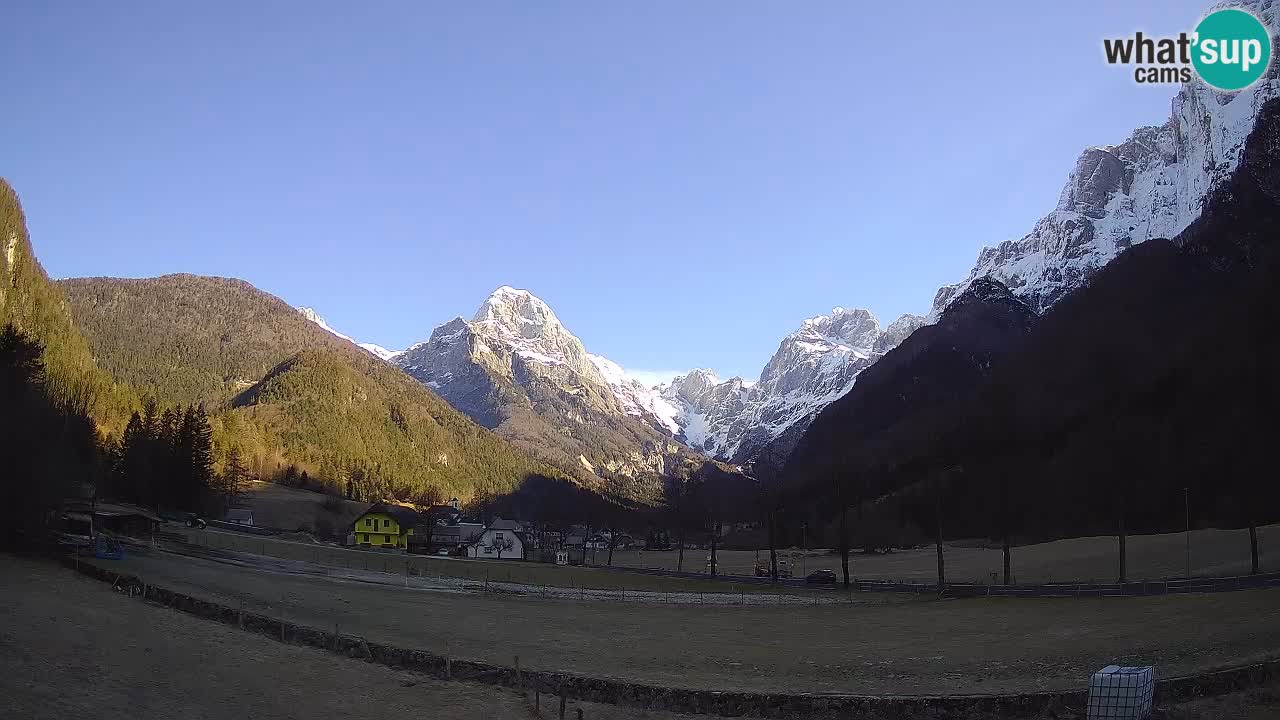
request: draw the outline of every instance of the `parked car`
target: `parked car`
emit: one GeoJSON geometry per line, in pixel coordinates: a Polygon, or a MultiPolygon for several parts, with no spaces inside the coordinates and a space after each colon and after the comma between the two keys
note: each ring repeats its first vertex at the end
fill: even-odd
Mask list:
{"type": "Polygon", "coordinates": [[[163,521],[168,522],[181,523],[188,527],[195,528],[205,528],[207,522],[194,513],[182,511],[160,511],[158,514],[163,521]]]}
{"type": "Polygon", "coordinates": [[[835,584],[837,581],[837,575],[832,569],[819,569],[809,574],[806,578],[806,582],[812,584],[835,584]]]}

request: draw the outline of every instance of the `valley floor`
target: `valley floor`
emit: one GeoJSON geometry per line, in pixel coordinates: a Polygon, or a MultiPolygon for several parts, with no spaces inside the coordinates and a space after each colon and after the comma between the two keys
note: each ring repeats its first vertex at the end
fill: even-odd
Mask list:
{"type": "MultiPolygon", "coordinates": [[[[1118,573],[1117,538],[1112,536],[1074,538],[1013,548],[1010,556],[1015,583],[1114,581],[1118,573]]],[[[1250,567],[1250,548],[1247,530],[1204,529],[1191,532],[1191,571],[1195,576],[1227,576],[1248,574],[1250,567]]],[[[1154,580],[1184,576],[1186,564],[1186,533],[1129,536],[1127,543],[1127,573],[1130,580],[1154,580]]],[[[851,554],[851,571],[858,578],[931,582],[936,581],[937,563],[934,545],[882,554],[851,554]]],[[[959,582],[991,582],[1002,575],[1003,559],[1002,549],[977,542],[944,542],[947,579],[959,582]]],[[[790,560],[796,577],[823,567],[840,571],[840,556],[829,550],[810,550],[806,552],[793,549],[779,551],[781,559],[790,560]]],[[[678,553],[630,550],[614,552],[614,566],[676,570],[678,553]]],[[[768,562],[768,551],[720,551],[716,554],[720,573],[752,575],[758,555],[761,562],[768,562]]],[[[1280,569],[1280,524],[1258,528],[1261,569],[1265,572],[1280,569]]],[[[705,572],[708,550],[686,550],[683,567],[686,571],[705,572]]],[[[595,563],[604,565],[608,551],[597,551],[595,563]]]]}
{"type": "MultiPolygon", "coordinates": [[[[150,717],[191,717],[215,720],[249,717],[269,719],[361,714],[510,719],[535,718],[529,706],[510,690],[466,683],[451,683],[302,647],[287,645],[112,592],[106,584],[86,578],[51,563],[0,554],[0,574],[8,591],[0,615],[0,716],[39,720],[72,717],[119,718],[150,717]]],[[[1280,719],[1280,686],[1275,685],[1159,709],[1155,717],[1173,720],[1206,720],[1226,717],[1260,720],[1280,719]]],[[[589,720],[690,720],[694,717],[570,701],[568,718],[580,707],[589,720]]],[[[555,706],[544,698],[541,717],[555,717],[555,706]]],[[[286,589],[285,600],[302,598],[286,589]]],[[[471,634],[463,631],[455,641],[460,643],[471,634]]]]}
{"type": "Polygon", "coordinates": [[[1254,661],[1280,653],[1280,589],[1135,598],[935,600],[896,596],[871,604],[777,607],[672,605],[551,599],[538,596],[445,592],[306,575],[285,574],[155,551],[101,564],[171,589],[317,628],[340,626],[341,632],[402,646],[508,665],[519,655],[523,667],[625,678],[658,685],[732,690],[928,694],[1068,689],[1081,687],[1090,672],[1109,663],[1152,664],[1165,677],[1254,661]]]}
{"type": "MultiPolygon", "coordinates": [[[[445,682],[308,648],[287,645],[121,595],[103,583],[82,577],[49,562],[21,559],[0,553],[0,575],[5,581],[5,602],[0,605],[0,717],[30,720],[78,718],[203,718],[209,720],[272,719],[358,716],[522,719],[535,717],[516,692],[490,686],[445,682]]],[[[588,720],[673,720],[681,716],[570,702],[569,717],[580,704],[588,720]]],[[[543,717],[551,717],[550,701],[544,701],[543,717]]]]}

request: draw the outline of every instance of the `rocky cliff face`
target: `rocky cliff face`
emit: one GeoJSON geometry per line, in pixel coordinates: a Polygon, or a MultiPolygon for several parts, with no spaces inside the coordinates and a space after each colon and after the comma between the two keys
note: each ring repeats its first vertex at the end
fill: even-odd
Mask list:
{"type": "Polygon", "coordinates": [[[750,385],[738,377],[721,383],[710,370],[697,370],[661,388],[662,395],[680,410],[676,418],[682,436],[692,447],[722,459],[737,463],[747,462],[761,447],[785,432],[801,433],[818,411],[847,392],[860,372],[904,339],[924,322],[920,316],[903,315],[884,330],[869,310],[836,307],[831,314],[808,318],[797,330],[785,337],[762,371],[758,382],[750,385]]]}
{"type": "Polygon", "coordinates": [[[435,329],[429,339],[394,357],[391,361],[481,424],[534,453],[615,494],[638,499],[655,499],[661,491],[662,479],[678,465],[695,458],[674,438],[670,418],[676,411],[658,395],[627,377],[620,367],[605,358],[588,353],[580,340],[565,328],[548,305],[529,292],[503,286],[487,297],[471,320],[456,318],[435,329]]]}
{"type": "MultiPolygon", "coordinates": [[[[1072,170],[1055,209],[1041,219],[1026,236],[982,249],[975,264],[964,280],[937,290],[930,316],[932,321],[974,279],[990,275],[1002,282],[1039,313],[1088,282],[1091,275],[1127,248],[1153,238],[1173,238],[1199,216],[1209,192],[1224,182],[1239,164],[1241,151],[1264,102],[1280,94],[1280,64],[1273,62],[1267,76],[1252,87],[1235,94],[1218,93],[1196,80],[1184,86],[1173,100],[1171,117],[1161,126],[1139,128],[1123,143],[1085,149],[1072,170]]],[[[1278,13],[1275,0],[1255,0],[1231,5],[1250,9],[1276,30],[1278,13]]]]}
{"type": "MultiPolygon", "coordinates": [[[[1174,238],[1199,216],[1209,192],[1226,181],[1240,162],[1241,151],[1264,102],[1280,95],[1280,63],[1273,62],[1267,76],[1249,89],[1235,94],[1218,93],[1196,80],[1182,88],[1173,101],[1171,117],[1162,125],[1138,128],[1122,143],[1085,149],[1067,179],[1056,206],[1023,237],[983,249],[965,279],[937,290],[928,318],[906,314],[868,344],[874,334],[859,311],[836,310],[832,315],[813,319],[787,337],[740,404],[703,402],[700,398],[720,396],[707,390],[691,396],[668,388],[664,394],[682,402],[683,429],[692,444],[718,457],[744,463],[765,443],[779,437],[785,449],[825,405],[848,392],[859,373],[925,323],[936,323],[944,310],[974,284],[989,276],[1010,289],[1013,295],[1039,314],[1087,283],[1094,273],[1127,248],[1153,238],[1174,238]]],[[[1232,5],[1249,8],[1275,29],[1279,13],[1276,0],[1253,0],[1232,5]]]]}
{"type": "MultiPolygon", "coordinates": [[[[1198,216],[1210,191],[1227,179],[1239,163],[1242,148],[1263,103],[1280,94],[1280,63],[1273,62],[1266,79],[1235,95],[1219,93],[1196,81],[1184,86],[1173,101],[1171,117],[1162,125],[1139,128],[1121,143],[1085,149],[1070,173],[1057,203],[1025,236],[983,248],[965,279],[937,290],[928,317],[905,314],[884,329],[867,310],[839,308],[808,320],[784,338],[754,384],[737,377],[722,382],[711,370],[695,370],[655,389],[639,384],[608,359],[589,354],[537,297],[505,287],[494,293],[470,322],[459,319],[437,329],[430,340],[392,359],[486,425],[499,428],[511,411],[510,387],[523,386],[531,404],[536,396],[572,399],[568,405],[543,399],[535,411],[546,417],[549,405],[568,419],[557,431],[561,437],[580,436],[585,419],[596,415],[627,419],[625,434],[643,438],[641,445],[675,437],[696,450],[730,462],[744,463],[774,439],[795,440],[823,408],[849,391],[859,374],[926,324],[936,323],[944,310],[974,284],[991,277],[1038,314],[1088,283],[1093,274],[1125,249],[1153,238],[1176,236],[1198,216]]],[[[1277,27],[1277,0],[1238,2],[1277,27]]],[[[607,461],[627,473],[655,465],[652,454],[607,461]]],[[[581,467],[600,467],[586,452],[581,467]]]]}

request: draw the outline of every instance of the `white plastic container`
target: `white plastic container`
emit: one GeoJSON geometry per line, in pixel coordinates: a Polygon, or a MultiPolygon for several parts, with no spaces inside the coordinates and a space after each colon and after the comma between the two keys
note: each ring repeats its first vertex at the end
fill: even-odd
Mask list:
{"type": "Polygon", "coordinates": [[[1087,720],[1145,720],[1151,716],[1154,685],[1154,669],[1150,667],[1124,667],[1110,664],[1092,675],[1090,681],[1087,720]]]}

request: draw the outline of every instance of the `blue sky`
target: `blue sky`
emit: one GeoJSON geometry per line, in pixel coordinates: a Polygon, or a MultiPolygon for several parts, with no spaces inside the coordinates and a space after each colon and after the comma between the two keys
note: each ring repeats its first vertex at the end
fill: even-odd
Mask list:
{"type": "Polygon", "coordinates": [[[926,312],[938,286],[963,278],[981,246],[1020,236],[1053,205],[1076,156],[1085,146],[1120,141],[1135,127],[1167,119],[1173,87],[1142,87],[1102,60],[1102,37],[1189,30],[1209,3],[1162,0],[1043,3],[663,2],[78,3],[22,0],[7,5],[0,66],[6,92],[0,117],[0,171],[21,194],[37,251],[52,276],[146,276],[182,272],[241,277],[295,305],[311,305],[349,336],[395,348],[426,338],[433,327],[457,315],[470,316],[491,290],[508,283],[544,298],[589,348],[635,371],[661,373],[701,366],[754,378],[786,332],[836,305],[869,308],[886,324],[902,312],[926,312]]]}

